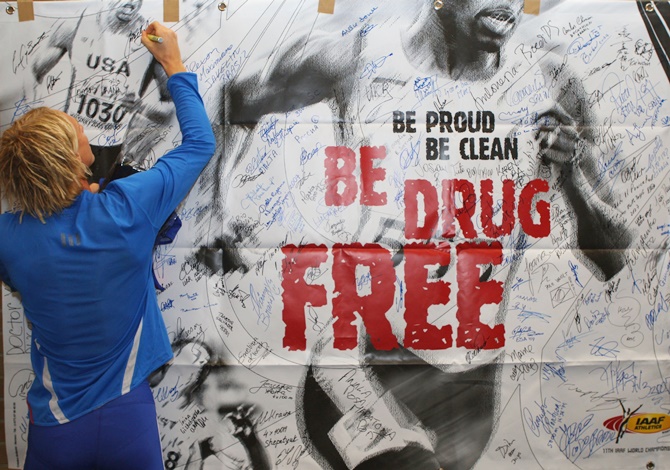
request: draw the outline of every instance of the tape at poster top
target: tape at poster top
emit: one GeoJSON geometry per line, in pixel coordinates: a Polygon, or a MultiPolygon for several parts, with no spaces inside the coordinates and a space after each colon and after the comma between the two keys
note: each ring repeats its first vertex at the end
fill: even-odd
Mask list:
{"type": "Polygon", "coordinates": [[[524,13],[528,14],[537,15],[540,13],[540,8],[541,0],[524,0],[524,13]]]}
{"type": "Polygon", "coordinates": [[[34,16],[33,1],[31,0],[18,0],[17,4],[18,10],[18,18],[19,22],[26,21],[30,21],[34,20],[34,16]]]}
{"type": "Polygon", "coordinates": [[[167,23],[168,22],[179,22],[179,0],[163,0],[164,9],[163,14],[163,21],[167,23]]]}
{"type": "Polygon", "coordinates": [[[332,14],[334,13],[334,10],[335,0],[319,0],[318,11],[319,13],[332,14]]]}
{"type": "MultiPolygon", "coordinates": [[[[179,0],[163,0],[164,9],[163,22],[179,22],[179,0]]],[[[17,0],[18,14],[18,19],[20,22],[25,21],[30,21],[34,20],[34,15],[33,0],[17,0]]]]}

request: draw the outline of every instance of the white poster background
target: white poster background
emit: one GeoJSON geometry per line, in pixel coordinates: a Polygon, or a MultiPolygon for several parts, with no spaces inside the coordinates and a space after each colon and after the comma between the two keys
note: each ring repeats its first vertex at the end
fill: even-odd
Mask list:
{"type": "MultiPolygon", "coordinates": [[[[414,69],[401,39],[416,11],[433,2],[336,2],[335,15],[319,15],[314,1],[230,0],[222,12],[217,1],[183,1],[177,28],[187,69],[198,74],[200,89],[227,163],[209,167],[177,212],[184,223],[174,242],[155,251],[155,273],[166,290],[157,295],[175,351],[175,362],[153,383],[166,468],[340,468],[320,456],[313,438],[331,442],[350,469],[369,458],[411,445],[433,453],[459,441],[462,455],[452,450],[452,464],[477,468],[641,468],[653,461],[659,469],[670,451],[668,428],[670,417],[670,346],[667,176],[670,114],[670,88],[635,2],[571,1],[545,3],[539,16],[525,16],[503,51],[500,72],[492,79],[466,79],[414,69]],[[282,246],[376,243],[383,220],[405,221],[404,180],[423,179],[439,188],[443,179],[460,178],[473,182],[478,194],[480,180],[493,180],[495,201],[502,200],[501,180],[514,179],[520,188],[538,168],[538,151],[530,136],[539,129],[535,119],[554,89],[565,85],[566,69],[583,84],[585,94],[577,98],[597,114],[595,164],[601,191],[617,192],[616,211],[636,233],[626,253],[626,266],[607,281],[598,279],[575,248],[575,216],[559,190],[550,192],[551,235],[533,240],[502,236],[503,264],[493,275],[505,288],[505,347],[494,352],[459,348],[416,353],[430,368],[429,378],[414,378],[415,396],[403,385],[387,389],[366,354],[360,321],[358,347],[344,351],[333,347],[334,251],[317,267],[306,272],[306,284],[324,286],[326,306],[306,305],[306,350],[291,350],[282,344],[287,327],[282,316],[288,295],[282,282],[287,274],[282,246]],[[386,204],[374,207],[365,226],[360,202],[338,208],[325,204],[325,148],[346,145],[358,156],[362,146],[385,146],[386,158],[375,165],[387,171],[373,189],[388,196],[386,204]],[[444,426],[430,426],[406,408],[425,390],[440,394],[439,380],[455,371],[469,371],[492,361],[500,361],[491,386],[495,391],[489,425],[476,413],[454,407],[463,417],[444,426]],[[493,111],[497,125],[492,137],[518,136],[518,162],[462,160],[458,143],[471,134],[429,134],[424,125],[426,111],[493,111]],[[354,43],[362,48],[345,99],[323,99],[307,106],[282,102],[296,87],[308,95],[318,89],[318,76],[305,75],[298,85],[273,81],[285,60],[325,62],[334,75],[342,64],[332,59],[354,43]],[[219,126],[226,120],[226,89],[255,78],[287,109],[260,115],[258,123],[231,135],[219,126]],[[344,417],[332,426],[319,425],[322,415],[308,406],[305,384],[311,370],[344,417]],[[450,161],[429,161],[426,156],[428,137],[450,137],[450,161]],[[392,132],[393,111],[417,111],[417,134],[392,132]],[[209,270],[199,253],[216,260],[228,248],[242,261],[233,269],[209,270]],[[333,102],[347,103],[351,134],[341,134],[333,102]],[[641,433],[605,424],[617,417],[644,420],[641,433]],[[240,425],[252,435],[240,435],[232,417],[240,407],[249,419],[240,425]],[[554,69],[540,69],[538,60],[549,53],[559,58],[554,69]],[[460,441],[481,427],[480,446],[460,441]]],[[[62,109],[82,72],[97,54],[105,56],[105,37],[99,37],[95,12],[110,8],[107,2],[35,2],[35,21],[19,23],[16,15],[2,14],[2,88],[0,92],[0,122],[3,129],[28,110],[41,104],[62,109]],[[62,17],[76,21],[84,15],[77,34],[90,38],[97,48],[60,61],[38,85],[31,67],[62,17]]],[[[29,332],[17,295],[3,287],[5,419],[9,467],[22,467],[28,421],[25,396],[31,382],[29,332]]],[[[406,285],[402,263],[394,268],[393,305],[386,315],[397,337],[403,335],[406,285]]],[[[175,119],[161,124],[141,162],[146,166],[181,141],[175,119]]],[[[430,307],[428,321],[457,328],[456,297],[459,289],[454,268],[443,277],[451,283],[451,303],[430,307]]],[[[118,145],[151,128],[146,126],[132,130],[87,128],[87,136],[98,145],[118,145]]],[[[369,271],[359,265],[355,272],[358,296],[379,295],[369,271]]],[[[140,8],[144,23],[162,18],[162,2],[145,0],[140,8]]],[[[483,323],[500,323],[500,313],[491,305],[482,308],[483,323]]],[[[158,104],[158,89],[152,83],[141,98],[142,105],[158,104]]],[[[387,249],[386,239],[404,241],[402,227],[393,226],[380,244],[387,249]]]]}

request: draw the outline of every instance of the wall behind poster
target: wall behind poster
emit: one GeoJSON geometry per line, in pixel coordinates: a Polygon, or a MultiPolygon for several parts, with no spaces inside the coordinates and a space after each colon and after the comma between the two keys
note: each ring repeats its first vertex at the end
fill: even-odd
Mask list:
{"type": "MultiPolygon", "coordinates": [[[[670,229],[668,201],[670,86],[651,34],[636,1],[544,1],[538,15],[522,14],[523,2],[504,0],[445,1],[441,10],[422,0],[384,2],[337,0],[334,15],[318,14],[315,0],[230,0],[222,12],[217,1],[183,1],[177,28],[187,69],[195,73],[218,140],[217,154],[177,212],[184,224],[174,242],[155,250],[154,270],[164,290],[157,295],[175,351],[175,362],[152,376],[166,468],[529,468],[641,468],[651,462],[659,469],[670,454],[670,334],[667,242],[670,229]],[[438,18],[448,18],[455,35],[435,27],[438,18]]],[[[137,2],[36,2],[34,21],[19,23],[16,15],[1,14],[3,39],[0,120],[3,129],[34,106],[52,106],[78,116],[94,146],[115,149],[135,164],[146,168],[181,141],[174,116],[151,119],[145,111],[163,106],[159,81],[146,74],[149,56],[137,45],[140,28],[162,15],[162,1],[137,2]],[[64,24],[78,24],[72,49],[38,78],[35,70],[64,24]],[[127,29],[102,35],[105,14],[134,16],[127,29]]],[[[32,381],[29,328],[17,294],[2,289],[7,450],[10,467],[22,467],[27,431],[26,393],[32,381]]]]}

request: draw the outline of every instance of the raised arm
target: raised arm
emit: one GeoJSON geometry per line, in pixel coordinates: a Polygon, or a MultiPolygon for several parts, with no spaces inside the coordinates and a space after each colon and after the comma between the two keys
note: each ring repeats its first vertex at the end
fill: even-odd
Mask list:
{"type": "Polygon", "coordinates": [[[554,107],[539,117],[540,128],[538,135],[541,162],[550,166],[568,203],[575,215],[576,240],[579,249],[587,259],[587,264],[600,280],[608,280],[618,273],[625,265],[626,250],[634,239],[633,228],[613,205],[615,197],[599,180],[596,162],[596,148],[593,131],[598,120],[586,106],[586,93],[580,80],[566,72],[556,95],[554,107]]]}
{"type": "Polygon", "coordinates": [[[32,65],[32,71],[37,83],[41,84],[45,76],[55,67],[65,54],[70,51],[82,17],[76,21],[72,20],[63,20],[57,23],[53,31],[49,33],[49,38],[44,48],[40,49],[36,55],[32,65]]]}
{"type": "Polygon", "coordinates": [[[154,21],[143,33],[141,40],[164,69],[168,79],[168,87],[172,96],[182,136],[181,144],[160,158],[151,169],[109,184],[105,193],[124,194],[124,200],[130,200],[141,208],[151,220],[155,227],[159,228],[168,216],[186,195],[204,167],[214,153],[215,142],[211,126],[198,90],[197,75],[187,72],[182,61],[176,35],[172,30],[154,21]],[[148,33],[164,38],[162,43],[153,42],[148,39],[148,33]]]}
{"type": "Polygon", "coordinates": [[[265,115],[276,113],[284,113],[333,98],[340,114],[344,114],[342,103],[338,101],[338,92],[346,85],[342,79],[352,76],[351,71],[356,63],[356,53],[349,38],[342,44],[333,45],[326,30],[318,34],[310,34],[310,30],[296,31],[288,43],[268,46],[266,51],[256,50],[246,66],[242,68],[236,77],[222,87],[220,93],[220,114],[217,119],[218,139],[222,144],[222,152],[217,155],[214,168],[205,184],[213,188],[211,206],[214,214],[225,214],[222,202],[226,197],[232,174],[244,157],[255,128],[265,115]],[[258,62],[267,63],[267,66],[258,66],[258,62]]]}
{"type": "Polygon", "coordinates": [[[348,75],[355,58],[351,43],[333,45],[326,34],[314,34],[304,36],[296,35],[291,42],[272,51],[263,59],[269,62],[268,67],[253,67],[254,73],[250,75],[241,74],[225,86],[226,121],[231,124],[252,127],[265,115],[272,113],[284,113],[317,103],[333,97],[341,80],[348,75]]]}
{"type": "Polygon", "coordinates": [[[187,71],[182,59],[177,36],[174,31],[157,22],[152,22],[142,33],[141,42],[149,51],[163,68],[168,78],[177,73],[187,71]],[[152,41],[149,36],[157,36],[163,39],[161,42],[152,41]]]}

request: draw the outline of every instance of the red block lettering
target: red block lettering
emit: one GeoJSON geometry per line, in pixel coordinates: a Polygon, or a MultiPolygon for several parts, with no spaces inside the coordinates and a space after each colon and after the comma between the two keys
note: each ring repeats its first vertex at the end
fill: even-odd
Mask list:
{"type": "Polygon", "coordinates": [[[325,202],[327,206],[348,206],[354,202],[358,191],[358,186],[353,175],[356,165],[356,154],[350,149],[343,146],[330,146],[325,149],[326,158],[324,163],[325,167],[326,185],[325,202]],[[341,184],[345,187],[340,195],[338,186],[341,184]],[[342,163],[341,167],[338,167],[340,161],[342,163]]]}
{"type": "Polygon", "coordinates": [[[405,179],[404,192],[405,214],[405,237],[408,239],[420,239],[429,240],[434,235],[438,222],[438,201],[436,189],[429,181],[421,179],[417,180],[405,179]],[[425,217],[423,226],[419,228],[418,213],[418,196],[420,193],[423,197],[425,217]]]}
{"type": "Polygon", "coordinates": [[[309,284],[305,281],[305,275],[308,268],[317,268],[327,260],[327,247],[320,245],[311,244],[303,246],[288,245],[281,248],[285,257],[282,264],[283,275],[282,284],[282,294],[283,306],[282,317],[286,327],[282,346],[291,350],[306,350],[306,322],[305,305],[322,306],[326,305],[327,298],[324,286],[309,284]]]}
{"type": "Polygon", "coordinates": [[[334,332],[334,347],[343,350],[356,348],[358,341],[358,330],[354,323],[356,321],[355,312],[360,315],[373,345],[377,350],[389,350],[399,347],[386,314],[393,305],[395,286],[395,271],[393,267],[391,252],[376,244],[365,244],[355,243],[348,245],[336,244],[333,248],[333,278],[335,285],[335,295],[333,300],[334,332]],[[368,266],[371,291],[369,295],[360,296],[357,289],[356,266],[368,266]]]}
{"type": "Polygon", "coordinates": [[[545,237],[549,236],[551,230],[550,213],[550,206],[549,202],[542,200],[538,201],[535,208],[540,216],[539,224],[533,224],[532,209],[532,204],[534,196],[539,193],[549,191],[549,184],[546,180],[540,179],[534,179],[527,184],[522,190],[519,197],[518,209],[519,219],[524,232],[528,235],[537,238],[545,237]]]}
{"type": "Polygon", "coordinates": [[[436,280],[427,283],[428,273],[427,265],[438,264],[442,266],[448,266],[450,262],[450,247],[447,243],[437,247],[433,244],[409,244],[404,247],[405,259],[405,281],[407,286],[405,318],[406,324],[404,346],[416,349],[425,349],[438,350],[452,347],[452,325],[445,325],[439,328],[433,324],[428,323],[428,308],[432,305],[443,305],[449,303],[451,290],[449,282],[436,280]]]}
{"type": "Polygon", "coordinates": [[[481,181],[480,185],[481,189],[481,217],[484,234],[490,238],[497,238],[502,236],[511,234],[515,221],[514,213],[515,207],[515,184],[513,180],[507,179],[503,181],[502,210],[502,221],[500,225],[496,225],[493,221],[493,210],[494,206],[493,195],[493,182],[490,178],[481,181]]]}
{"type": "Polygon", "coordinates": [[[375,181],[383,181],[386,174],[386,170],[382,168],[373,168],[372,161],[375,159],[383,160],[386,156],[386,151],[385,147],[361,147],[360,152],[361,164],[361,204],[369,206],[378,206],[385,205],[387,201],[386,193],[378,193],[374,191],[374,185],[375,181]]]}
{"type": "Polygon", "coordinates": [[[442,180],[442,195],[443,207],[442,211],[443,225],[443,232],[442,237],[450,239],[455,237],[455,228],[454,223],[455,219],[454,190],[453,180],[449,179],[447,180],[442,180]]]}
{"type": "Polygon", "coordinates": [[[459,290],[457,297],[457,310],[456,317],[458,321],[456,346],[471,349],[497,349],[503,347],[505,343],[505,329],[503,324],[496,324],[493,328],[480,322],[481,307],[486,304],[499,304],[502,299],[503,289],[501,281],[489,281],[481,282],[479,265],[490,264],[499,265],[502,261],[502,246],[499,242],[465,242],[457,246],[457,279],[459,290]]]}
{"type": "Polygon", "coordinates": [[[472,239],[477,237],[477,233],[472,222],[472,218],[476,211],[477,199],[473,185],[469,180],[456,179],[454,180],[443,180],[443,202],[444,206],[443,219],[444,217],[443,232],[445,238],[452,238],[455,234],[455,230],[453,226],[454,219],[458,220],[463,232],[463,237],[472,239]],[[457,209],[455,205],[455,192],[460,192],[462,196],[463,205],[457,209]]]}

